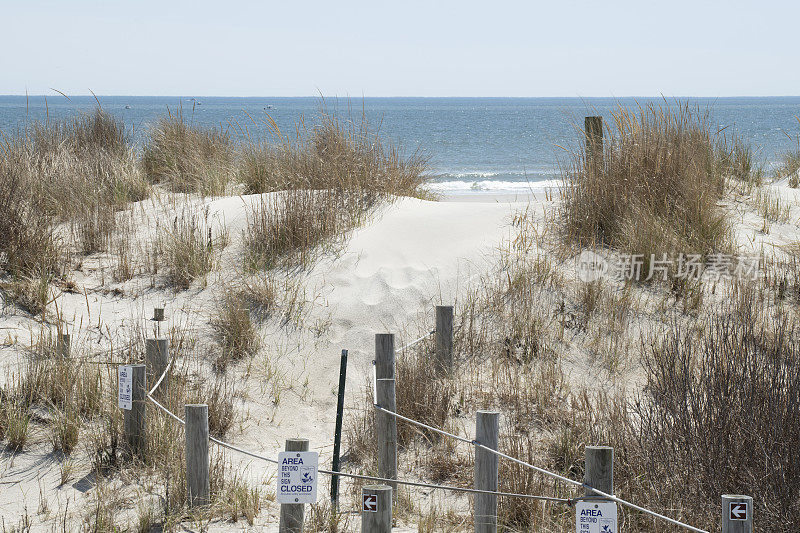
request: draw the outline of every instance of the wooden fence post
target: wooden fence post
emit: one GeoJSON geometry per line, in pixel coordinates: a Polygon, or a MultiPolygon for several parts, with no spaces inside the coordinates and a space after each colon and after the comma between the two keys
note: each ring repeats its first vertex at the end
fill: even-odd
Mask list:
{"type": "Polygon", "coordinates": [[[452,372],[453,366],[453,306],[435,306],[435,347],[436,369],[440,375],[448,375],[452,372]]]}
{"type": "Polygon", "coordinates": [[[602,116],[590,116],[585,118],[586,152],[586,157],[587,171],[596,175],[603,169],[603,120],[602,116]]]}
{"type": "MultiPolygon", "coordinates": [[[[394,334],[375,334],[376,395],[377,405],[392,412],[396,412],[395,351],[395,339],[394,334]]],[[[378,443],[378,477],[389,479],[397,479],[397,422],[395,416],[376,410],[375,415],[375,424],[378,443]]],[[[397,483],[389,483],[392,489],[393,498],[397,499],[397,483]]]]}
{"type": "MultiPolygon", "coordinates": [[[[150,338],[146,340],[146,361],[148,382],[154,384],[160,378],[167,366],[169,359],[169,343],[168,339],[162,338],[150,338]]],[[[168,386],[168,380],[166,376],[154,393],[155,396],[165,397],[168,386]]]]}
{"type": "MultiPolygon", "coordinates": [[[[585,473],[584,482],[588,485],[607,494],[613,495],[613,460],[614,456],[612,447],[602,446],[587,446],[585,449],[585,473]]],[[[584,492],[586,496],[596,496],[598,495],[588,489],[584,492]]]]}
{"type": "Polygon", "coordinates": [[[722,533],[753,533],[753,501],[752,497],[743,495],[722,495],[722,533]]]}
{"type": "Polygon", "coordinates": [[[67,333],[58,333],[56,341],[56,352],[59,357],[64,358],[68,358],[70,354],[71,342],[71,335],[67,333]]]}
{"type": "Polygon", "coordinates": [[[362,489],[361,533],[391,533],[392,527],[392,511],[393,493],[392,488],[388,485],[366,485],[362,489]]]}
{"type": "Polygon", "coordinates": [[[131,366],[132,379],[131,398],[131,410],[124,410],[124,428],[125,440],[127,447],[127,452],[130,457],[137,457],[144,460],[146,441],[145,425],[146,417],[146,369],[145,365],[140,364],[131,366]]]}
{"type": "Polygon", "coordinates": [[[210,503],[209,447],[208,406],[204,404],[185,405],[185,452],[188,498],[190,507],[202,506],[210,503]]]}
{"type": "MultiPolygon", "coordinates": [[[[279,533],[302,533],[304,520],[304,504],[300,503],[298,504],[281,504],[280,509],[279,533]]],[[[309,440],[300,438],[286,439],[285,447],[285,451],[295,451],[304,452],[309,450],[309,440]]]]}
{"type": "MultiPolygon", "coordinates": [[[[475,490],[498,491],[498,456],[486,450],[475,447],[475,490]]],[[[474,499],[474,533],[497,533],[497,495],[475,494],[474,499]]],[[[497,450],[499,439],[499,412],[478,411],[476,415],[476,442],[491,449],[497,450]]]]}

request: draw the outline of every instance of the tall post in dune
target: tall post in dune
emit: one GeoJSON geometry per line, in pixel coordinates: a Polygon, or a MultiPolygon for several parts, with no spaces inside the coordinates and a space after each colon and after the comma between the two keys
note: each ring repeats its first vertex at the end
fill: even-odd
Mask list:
{"type": "MultiPolygon", "coordinates": [[[[280,510],[279,533],[302,533],[304,521],[304,503],[297,504],[281,504],[280,510]]],[[[309,440],[301,438],[292,438],[286,440],[285,447],[285,451],[292,451],[305,452],[309,450],[309,440]]]]}
{"type": "MultiPolygon", "coordinates": [[[[342,350],[341,354],[340,363],[339,384],[337,402],[337,412],[336,416],[332,468],[333,472],[338,472],[340,467],[340,454],[342,431],[344,402],[345,398],[346,376],[348,354],[348,350],[342,350]]],[[[338,510],[338,499],[339,477],[336,473],[331,476],[331,483],[330,490],[332,507],[338,510]]]]}
{"type": "Polygon", "coordinates": [[[361,533],[391,533],[392,529],[392,515],[393,493],[392,488],[388,485],[366,485],[362,489],[361,533]]]}
{"type": "Polygon", "coordinates": [[[451,375],[453,368],[453,306],[435,306],[435,350],[436,368],[439,375],[442,376],[451,375]]]}
{"type": "Polygon", "coordinates": [[[596,177],[602,171],[604,163],[603,160],[603,120],[602,116],[587,116],[585,120],[586,150],[586,159],[587,171],[596,177]]]}
{"type": "Polygon", "coordinates": [[[185,405],[185,450],[186,474],[188,497],[190,507],[206,505],[210,502],[209,450],[208,406],[204,404],[185,405]]]}
{"type": "Polygon", "coordinates": [[[131,366],[131,409],[124,411],[124,419],[123,428],[128,456],[143,459],[145,455],[146,435],[145,431],[146,411],[146,369],[145,365],[140,364],[131,366]]]}
{"type": "Polygon", "coordinates": [[[753,501],[752,497],[743,495],[722,495],[722,533],[753,533],[753,501]]]}
{"type": "MultiPolygon", "coordinates": [[[[164,372],[168,364],[169,358],[169,341],[165,338],[150,338],[146,340],[146,361],[148,382],[154,385],[164,372]]],[[[165,377],[154,392],[154,396],[163,397],[166,393],[168,386],[168,379],[165,377]]]]}
{"type": "MultiPolygon", "coordinates": [[[[376,400],[378,406],[392,412],[396,412],[395,352],[395,339],[394,334],[375,334],[375,350],[376,400]]],[[[379,410],[375,410],[375,424],[378,443],[378,475],[383,478],[390,479],[397,479],[397,426],[395,417],[379,410]]],[[[397,483],[389,483],[392,489],[393,498],[397,499],[397,483]]]]}
{"type": "MultiPolygon", "coordinates": [[[[487,491],[498,491],[498,456],[486,450],[475,447],[475,478],[474,483],[475,489],[487,491]]],[[[497,533],[497,496],[490,494],[474,494],[474,533],[497,533]]],[[[476,415],[476,442],[493,450],[497,450],[499,441],[499,413],[490,411],[478,411],[476,415]]]]}
{"type": "MultiPolygon", "coordinates": [[[[587,446],[585,449],[585,472],[584,483],[607,494],[613,495],[613,467],[614,455],[612,447],[602,446],[587,446]]],[[[588,489],[584,492],[586,496],[598,496],[588,489]]]]}

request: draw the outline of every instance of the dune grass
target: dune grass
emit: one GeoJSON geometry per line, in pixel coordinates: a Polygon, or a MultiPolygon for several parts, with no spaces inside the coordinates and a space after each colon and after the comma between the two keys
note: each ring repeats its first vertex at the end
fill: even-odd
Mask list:
{"type": "Polygon", "coordinates": [[[296,128],[297,136],[293,140],[282,134],[274,122],[268,121],[276,141],[269,143],[246,142],[242,150],[239,178],[248,193],[266,193],[248,217],[248,226],[245,234],[246,250],[245,265],[252,270],[280,267],[309,266],[321,244],[339,243],[380,204],[401,196],[425,196],[423,186],[427,178],[427,159],[417,153],[404,157],[397,145],[387,144],[378,131],[372,129],[364,117],[359,121],[339,118],[323,109],[318,124],[308,130],[302,118],[296,128]]]}
{"type": "Polygon", "coordinates": [[[170,191],[185,193],[199,193],[205,196],[216,196],[224,194],[235,173],[235,146],[227,130],[222,128],[203,128],[186,119],[181,108],[175,113],[169,112],[168,116],[161,119],[150,133],[142,158],[143,168],[150,182],[162,184],[170,191]]]}
{"type": "Polygon", "coordinates": [[[387,141],[363,116],[359,119],[349,117],[342,119],[334,112],[329,112],[322,108],[317,124],[309,129],[302,117],[296,126],[296,134],[293,139],[282,133],[275,122],[268,118],[267,123],[273,134],[273,141],[264,143],[250,142],[243,146],[239,178],[248,193],[260,193],[291,189],[331,189],[363,194],[373,200],[382,195],[415,196],[422,194],[421,188],[427,179],[428,161],[419,151],[406,156],[398,146],[387,141]]]}
{"type": "Polygon", "coordinates": [[[566,243],[583,247],[610,246],[631,254],[643,254],[646,269],[652,254],[673,256],[679,253],[706,253],[728,250],[731,240],[729,221],[717,204],[724,192],[727,177],[746,182],[752,179],[752,152],[742,143],[728,141],[712,129],[708,112],[685,104],[678,103],[674,106],[649,104],[635,110],[619,107],[613,112],[611,124],[606,128],[602,164],[596,167],[591,164],[586,143],[573,156],[573,162],[565,172],[564,202],[560,213],[566,243]]]}
{"type": "MultiPolygon", "coordinates": [[[[796,188],[800,183],[800,133],[793,136],[786,132],[787,137],[794,143],[794,147],[783,155],[782,160],[777,172],[778,178],[783,178],[787,179],[790,186],[796,188]]],[[[800,126],[800,116],[796,116],[798,123],[800,126]]]]}
{"type": "Polygon", "coordinates": [[[4,235],[0,243],[0,268],[12,278],[4,283],[4,294],[36,314],[40,309],[42,299],[26,298],[32,291],[23,290],[26,284],[32,287],[62,275],[71,249],[79,253],[90,253],[107,248],[114,230],[116,212],[130,202],[140,200],[149,195],[149,188],[140,171],[129,142],[129,137],[122,122],[98,108],[94,113],[77,117],[70,120],[35,123],[12,134],[4,134],[0,140],[0,234],[4,235]],[[65,224],[69,231],[62,231],[65,224]]]}

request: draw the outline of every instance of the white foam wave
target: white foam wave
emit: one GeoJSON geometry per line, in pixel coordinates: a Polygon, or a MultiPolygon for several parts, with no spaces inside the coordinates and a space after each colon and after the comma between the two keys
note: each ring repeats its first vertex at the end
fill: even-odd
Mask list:
{"type": "Polygon", "coordinates": [[[483,191],[500,192],[507,191],[511,192],[532,191],[540,191],[546,189],[558,188],[562,186],[563,181],[559,179],[547,179],[545,180],[519,181],[493,180],[478,180],[474,181],[462,180],[434,181],[429,183],[428,187],[435,191],[467,191],[478,192],[483,191]]]}

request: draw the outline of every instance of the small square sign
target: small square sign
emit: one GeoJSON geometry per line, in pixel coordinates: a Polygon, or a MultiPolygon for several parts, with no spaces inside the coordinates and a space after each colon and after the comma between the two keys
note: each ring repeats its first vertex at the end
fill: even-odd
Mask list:
{"type": "Polygon", "coordinates": [[[279,467],[278,475],[277,498],[278,503],[287,504],[298,504],[315,503],[317,498],[317,486],[318,452],[298,452],[292,451],[290,452],[280,452],[278,457],[279,467]]]}
{"type": "Polygon", "coordinates": [[[129,365],[124,365],[119,367],[118,372],[119,383],[118,398],[118,405],[120,409],[131,410],[132,408],[132,367],[129,365]]]}
{"type": "Polygon", "coordinates": [[[590,501],[581,501],[576,504],[576,533],[618,533],[617,524],[617,508],[616,503],[612,502],[590,501]]]}
{"type": "Polygon", "coordinates": [[[363,499],[362,512],[377,512],[377,494],[363,494],[363,499]]]}
{"type": "Polygon", "coordinates": [[[744,521],[748,519],[748,502],[730,502],[729,508],[729,519],[733,521],[744,521]]]}

